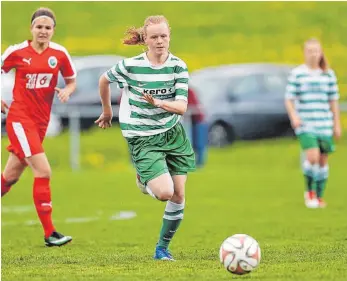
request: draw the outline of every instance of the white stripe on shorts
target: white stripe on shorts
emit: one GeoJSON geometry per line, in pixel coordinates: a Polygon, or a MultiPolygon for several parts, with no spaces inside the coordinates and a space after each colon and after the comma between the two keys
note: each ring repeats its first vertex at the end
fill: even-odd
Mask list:
{"type": "Polygon", "coordinates": [[[31,152],[27,137],[26,136],[24,129],[21,123],[17,122],[13,122],[12,125],[15,133],[19,142],[26,158],[32,155],[31,152]]]}

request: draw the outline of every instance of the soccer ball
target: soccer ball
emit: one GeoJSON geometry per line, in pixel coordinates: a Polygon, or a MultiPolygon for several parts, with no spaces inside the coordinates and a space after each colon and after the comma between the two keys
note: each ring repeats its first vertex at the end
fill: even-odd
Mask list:
{"type": "Polygon", "coordinates": [[[236,234],[231,236],[224,240],[220,248],[220,261],[228,271],[234,274],[242,275],[249,273],[255,269],[259,265],[261,257],[261,251],[257,241],[253,238],[248,235],[244,234],[236,234]]]}

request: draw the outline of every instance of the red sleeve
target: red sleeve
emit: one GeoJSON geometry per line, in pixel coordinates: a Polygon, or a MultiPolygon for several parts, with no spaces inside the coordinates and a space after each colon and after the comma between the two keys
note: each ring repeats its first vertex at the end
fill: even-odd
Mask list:
{"type": "Polygon", "coordinates": [[[61,65],[60,70],[62,74],[63,77],[68,79],[75,78],[76,78],[76,71],[74,65],[70,56],[68,52],[66,51],[67,52],[63,52],[63,55],[61,61],[61,65]]]}
{"type": "Polygon", "coordinates": [[[1,57],[1,71],[2,73],[6,73],[17,66],[17,62],[18,58],[15,51],[17,49],[13,46],[9,46],[1,57]]]}

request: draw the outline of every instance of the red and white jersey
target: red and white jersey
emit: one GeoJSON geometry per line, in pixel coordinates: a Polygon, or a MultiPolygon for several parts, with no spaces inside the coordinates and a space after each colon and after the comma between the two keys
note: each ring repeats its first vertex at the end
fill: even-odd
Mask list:
{"type": "Polygon", "coordinates": [[[48,48],[40,54],[33,49],[30,44],[31,41],[24,41],[22,43],[10,46],[4,53],[1,58],[2,62],[2,73],[7,73],[12,69],[16,69],[15,80],[15,84],[13,90],[13,100],[7,117],[13,120],[26,120],[30,119],[38,125],[48,125],[52,103],[58,78],[59,71],[64,78],[76,78],[76,72],[69,54],[64,47],[51,41],[48,48]]]}

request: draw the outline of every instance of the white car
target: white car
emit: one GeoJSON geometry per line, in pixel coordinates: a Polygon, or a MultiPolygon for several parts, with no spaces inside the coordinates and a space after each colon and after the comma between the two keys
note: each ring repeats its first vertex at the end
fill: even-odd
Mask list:
{"type": "MultiPolygon", "coordinates": [[[[91,55],[93,56],[73,57],[72,59],[76,69],[77,75],[77,84],[75,92],[71,96],[68,102],[64,104],[60,103],[56,95],[53,104],[53,110],[61,119],[64,127],[69,125],[69,112],[78,111],[80,118],[80,125],[82,130],[88,129],[95,126],[94,121],[99,117],[101,110],[101,104],[98,85],[100,76],[106,71],[115,65],[125,57],[114,55],[91,55]]],[[[111,104],[115,106],[119,105],[121,92],[116,83],[112,83],[110,86],[111,90],[111,104]]],[[[61,88],[64,84],[62,76],[59,76],[57,87],[61,88]]],[[[117,122],[117,117],[115,115],[114,122],[117,122]]]]}

